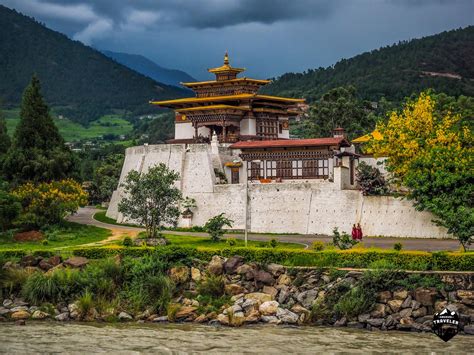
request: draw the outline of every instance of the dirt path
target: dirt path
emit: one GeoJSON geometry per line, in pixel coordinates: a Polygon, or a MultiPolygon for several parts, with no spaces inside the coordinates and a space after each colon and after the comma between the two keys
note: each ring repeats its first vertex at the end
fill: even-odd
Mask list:
{"type": "MultiPolygon", "coordinates": [[[[398,242],[402,243],[404,250],[442,251],[442,250],[453,251],[458,251],[460,246],[458,241],[454,239],[405,238],[383,237],[365,237],[363,243],[365,247],[376,247],[386,249],[393,249],[393,245],[398,242]]],[[[134,237],[144,229],[139,227],[119,226],[100,222],[94,219],[93,215],[100,210],[93,207],[80,208],[76,214],[68,218],[70,221],[82,224],[92,225],[111,230],[112,234],[109,238],[99,242],[87,244],[85,245],[101,245],[109,243],[113,241],[122,239],[126,236],[134,237]]],[[[266,242],[272,239],[276,239],[280,242],[297,243],[309,247],[315,241],[329,242],[333,239],[326,235],[288,235],[266,234],[249,234],[248,235],[249,240],[266,242]]],[[[163,231],[163,234],[188,235],[202,237],[209,237],[207,233],[189,232],[163,231]]],[[[229,238],[244,239],[243,234],[225,234],[223,238],[229,238]]]]}

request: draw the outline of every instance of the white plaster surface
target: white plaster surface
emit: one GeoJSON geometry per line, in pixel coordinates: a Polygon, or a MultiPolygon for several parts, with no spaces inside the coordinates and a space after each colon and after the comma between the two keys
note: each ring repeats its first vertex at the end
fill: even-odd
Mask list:
{"type": "MultiPolygon", "coordinates": [[[[364,197],[358,190],[343,190],[345,177],[337,171],[345,168],[335,168],[334,181],[320,180],[286,181],[282,183],[262,184],[258,182],[248,184],[248,217],[250,231],[255,232],[319,234],[330,234],[335,226],[342,231],[350,232],[353,223],[361,223],[365,235],[377,235],[401,237],[425,237],[437,238],[448,237],[446,230],[433,224],[431,214],[417,211],[413,208],[411,202],[390,197],[364,197]]],[[[197,205],[192,221],[192,225],[203,225],[211,217],[223,212],[234,221],[233,229],[244,229],[246,190],[246,183],[236,184],[216,185],[213,167],[213,157],[210,146],[206,144],[174,145],[165,144],[152,146],[128,148],[121,176],[121,183],[130,170],[146,171],[149,167],[162,162],[180,173],[181,179],[178,183],[184,196],[194,197],[197,205]]],[[[106,215],[123,222],[123,217],[116,209],[122,193],[120,187],[113,195],[106,215]]],[[[185,221],[180,221],[181,226],[186,225],[185,221]]]]}

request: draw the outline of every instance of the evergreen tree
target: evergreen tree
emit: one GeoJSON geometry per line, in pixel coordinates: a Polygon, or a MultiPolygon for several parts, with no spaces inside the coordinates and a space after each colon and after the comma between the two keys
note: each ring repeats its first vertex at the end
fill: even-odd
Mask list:
{"type": "Polygon", "coordinates": [[[8,150],[10,146],[11,142],[7,132],[6,122],[0,107],[0,163],[2,157],[8,150]]]}
{"type": "Polygon", "coordinates": [[[31,82],[25,90],[23,95],[20,116],[20,122],[16,129],[11,146],[7,153],[3,166],[5,175],[12,183],[17,184],[27,181],[49,181],[66,177],[71,173],[73,165],[73,158],[70,150],[66,147],[62,138],[50,115],[48,107],[42,98],[40,82],[37,77],[33,76],[31,82]]]}

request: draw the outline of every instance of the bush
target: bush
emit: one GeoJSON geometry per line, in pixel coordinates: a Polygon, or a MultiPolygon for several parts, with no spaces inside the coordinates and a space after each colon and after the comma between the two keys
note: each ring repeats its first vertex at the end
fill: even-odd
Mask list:
{"type": "Polygon", "coordinates": [[[276,248],[278,245],[278,241],[275,239],[271,239],[269,242],[269,246],[272,248],[276,248]]]}
{"type": "Polygon", "coordinates": [[[4,191],[0,191],[0,231],[5,231],[12,226],[15,219],[19,216],[21,209],[21,205],[17,197],[4,191]]]}
{"type": "Polygon", "coordinates": [[[230,247],[234,247],[235,246],[237,242],[235,238],[229,238],[226,240],[226,244],[230,247]]]}
{"type": "Polygon", "coordinates": [[[342,250],[350,249],[353,246],[358,243],[357,241],[352,239],[353,238],[346,233],[347,232],[342,232],[342,234],[339,232],[337,227],[336,226],[333,230],[333,245],[337,247],[342,250]]]}
{"type": "Polygon", "coordinates": [[[225,226],[232,227],[233,221],[224,216],[224,212],[220,214],[215,216],[209,219],[204,226],[206,232],[210,234],[211,238],[211,240],[215,242],[219,241],[222,236],[224,233],[223,227],[225,226]]]}
{"type": "Polygon", "coordinates": [[[354,317],[365,312],[370,310],[375,302],[375,294],[359,286],[355,286],[355,287],[351,289],[341,297],[334,307],[335,312],[344,316],[349,317],[354,317]]]}
{"type": "Polygon", "coordinates": [[[133,246],[133,242],[131,238],[131,237],[126,236],[128,237],[123,238],[122,245],[126,247],[130,247],[133,246]]]}
{"type": "Polygon", "coordinates": [[[363,195],[386,195],[389,191],[387,184],[384,178],[379,169],[371,166],[364,162],[360,162],[356,169],[356,179],[360,189],[361,189],[363,195]]]}
{"type": "Polygon", "coordinates": [[[206,296],[214,298],[218,298],[224,295],[225,282],[222,276],[218,276],[209,274],[200,281],[197,286],[197,291],[199,295],[206,296]]]}
{"type": "Polygon", "coordinates": [[[324,250],[325,246],[325,243],[321,241],[314,241],[312,244],[312,249],[316,251],[320,251],[324,250]]]}
{"type": "Polygon", "coordinates": [[[398,242],[394,244],[393,249],[396,251],[401,251],[403,247],[402,243],[398,242]]]}
{"type": "Polygon", "coordinates": [[[76,303],[77,305],[80,316],[82,318],[88,315],[91,310],[93,309],[94,305],[93,295],[87,289],[84,294],[80,297],[79,298],[76,303]]]}

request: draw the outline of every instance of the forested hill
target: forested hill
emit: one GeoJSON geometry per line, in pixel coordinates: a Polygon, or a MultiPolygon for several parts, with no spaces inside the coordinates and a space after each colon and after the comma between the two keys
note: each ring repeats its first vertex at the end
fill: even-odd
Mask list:
{"type": "Polygon", "coordinates": [[[332,88],[348,85],[355,86],[359,95],[364,99],[376,101],[383,97],[391,101],[398,101],[411,94],[429,88],[455,96],[462,94],[474,97],[474,25],[463,29],[454,30],[419,39],[403,42],[361,54],[350,59],[343,59],[332,67],[315,69],[302,73],[287,73],[278,78],[271,84],[265,87],[263,91],[269,94],[304,98],[313,101],[332,88]]]}
{"type": "Polygon", "coordinates": [[[132,69],[157,81],[170,85],[179,86],[181,82],[191,82],[198,81],[184,71],[162,67],[146,57],[141,55],[124,53],[103,50],[103,53],[116,61],[132,69]]]}
{"type": "Polygon", "coordinates": [[[33,19],[0,5],[0,97],[4,105],[19,106],[23,91],[29,82],[33,73],[37,73],[42,85],[42,90],[46,100],[56,111],[80,123],[88,123],[102,115],[118,109],[139,113],[157,111],[151,106],[147,102],[152,99],[165,99],[189,95],[189,92],[178,88],[159,83],[118,63],[99,52],[77,41],[70,40],[67,36],[47,28],[33,19]]]}

